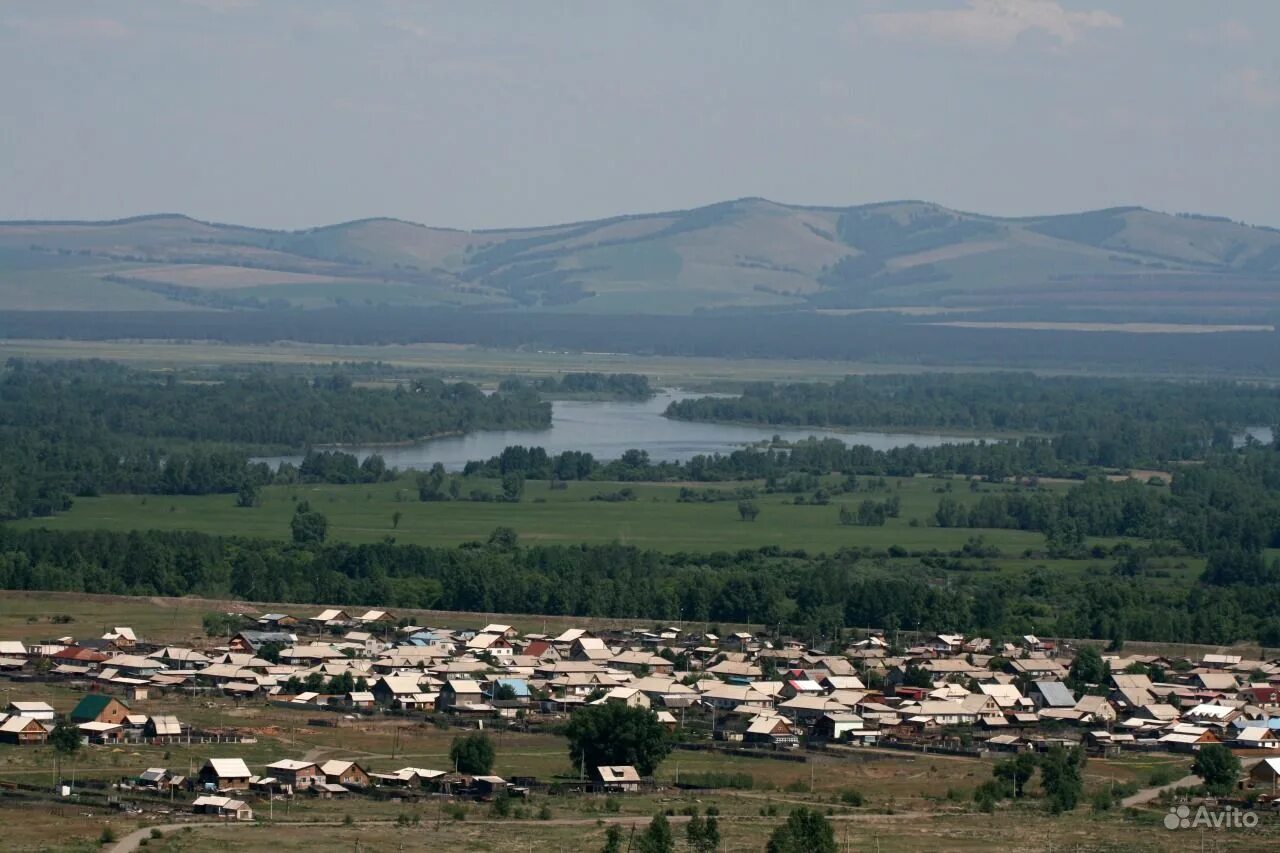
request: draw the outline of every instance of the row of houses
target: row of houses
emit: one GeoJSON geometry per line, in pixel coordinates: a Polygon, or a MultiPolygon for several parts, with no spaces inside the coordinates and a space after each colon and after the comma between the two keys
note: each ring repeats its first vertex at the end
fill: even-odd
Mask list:
{"type": "Polygon", "coordinates": [[[356,712],[439,713],[464,718],[501,720],[531,713],[566,714],[591,703],[614,702],[651,709],[673,730],[689,716],[709,716],[716,738],[787,747],[808,738],[866,743],[935,738],[948,729],[967,728],[982,740],[1047,730],[1065,731],[1102,749],[1147,748],[1194,749],[1212,741],[1259,749],[1280,748],[1280,665],[1218,653],[1194,660],[1112,655],[1106,684],[1067,686],[1072,649],[1031,635],[1000,644],[986,638],[941,633],[902,650],[874,633],[836,652],[743,632],[724,637],[672,627],[595,633],[578,627],[557,634],[523,633],[498,622],[476,630],[401,624],[385,609],[352,614],[328,608],[311,617],[270,612],[225,642],[200,647],[148,646],[126,627],[107,632],[131,647],[109,653],[74,642],[64,646],[8,644],[0,652],[27,667],[45,655],[55,662],[52,675],[89,681],[102,691],[205,690],[242,698],[258,697],[307,711],[323,708],[356,712]],[[299,626],[322,630],[329,635],[299,640],[299,626]]]}

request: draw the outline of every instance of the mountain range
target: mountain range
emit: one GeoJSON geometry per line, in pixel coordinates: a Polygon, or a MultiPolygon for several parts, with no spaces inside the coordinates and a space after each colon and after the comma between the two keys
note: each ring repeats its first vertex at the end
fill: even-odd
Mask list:
{"type": "Polygon", "coordinates": [[[1251,322],[1280,312],[1280,230],[1198,215],[1161,213],[1137,207],[1022,218],[1002,218],[958,211],[927,202],[900,201],[841,208],[798,206],[749,197],[699,208],[533,228],[475,231],[430,227],[392,219],[369,219],[297,231],[277,231],[199,221],[182,215],[160,214],[106,222],[0,222],[0,311],[250,311],[356,307],[416,307],[608,315],[770,312],[847,313],[869,311],[1043,320],[1251,322]]]}

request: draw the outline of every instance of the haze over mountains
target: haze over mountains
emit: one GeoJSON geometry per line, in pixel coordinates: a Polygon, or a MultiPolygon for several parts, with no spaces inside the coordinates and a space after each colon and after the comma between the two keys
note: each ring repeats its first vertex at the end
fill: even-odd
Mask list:
{"type": "Polygon", "coordinates": [[[1002,319],[1228,323],[1267,323],[1280,306],[1280,230],[1249,226],[1218,218],[1157,213],[1137,207],[1018,219],[959,212],[926,202],[903,201],[844,208],[794,206],[753,198],[690,209],[528,229],[468,232],[375,218],[290,233],[207,223],[179,215],[155,215],[111,222],[0,222],[0,311],[260,311],[359,307],[444,307],[490,311],[618,315],[643,314],[844,312],[859,309],[903,309],[902,314],[941,313],[1002,319]]]}

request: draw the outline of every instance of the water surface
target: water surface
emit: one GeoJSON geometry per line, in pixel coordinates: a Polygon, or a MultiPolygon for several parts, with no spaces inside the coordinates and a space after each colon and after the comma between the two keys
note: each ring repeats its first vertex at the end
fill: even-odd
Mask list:
{"type": "MultiPolygon", "coordinates": [[[[850,445],[866,445],[881,451],[912,444],[923,447],[973,440],[936,434],[857,432],[679,421],[668,419],[662,415],[670,402],[699,395],[665,389],[645,402],[589,401],[554,401],[551,427],[543,429],[483,430],[460,436],[438,438],[411,445],[346,447],[341,448],[362,458],[374,452],[381,454],[389,466],[405,469],[427,469],[438,461],[451,471],[459,470],[470,460],[484,460],[497,455],[508,445],[541,446],[551,455],[570,450],[590,452],[599,460],[614,460],[630,448],[646,450],[654,461],[684,462],[699,454],[727,453],[778,436],[786,440],[800,440],[813,436],[838,438],[850,445]]],[[[263,460],[273,465],[285,460],[297,463],[302,457],[276,457],[263,460]]]]}

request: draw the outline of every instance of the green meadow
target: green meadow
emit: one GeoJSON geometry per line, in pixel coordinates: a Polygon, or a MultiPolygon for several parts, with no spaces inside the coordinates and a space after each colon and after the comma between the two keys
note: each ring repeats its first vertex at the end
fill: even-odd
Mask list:
{"type": "MultiPolygon", "coordinates": [[[[77,498],[71,510],[53,517],[15,522],[15,526],[63,530],[94,529],[121,531],[139,529],[182,530],[282,539],[290,538],[290,521],[298,502],[305,500],[328,518],[328,540],[367,543],[393,538],[401,544],[450,545],[485,539],[496,526],[511,527],[528,543],[620,543],[671,552],[733,550],[769,545],[827,553],[843,547],[886,549],[896,544],[911,550],[953,550],[979,534],[1010,558],[1045,545],[1041,534],[1009,530],[946,529],[928,526],[948,481],[932,479],[889,479],[887,489],[834,496],[828,505],[795,505],[790,494],[765,494],[757,483],[759,516],[751,522],[741,520],[735,500],[706,503],[678,502],[681,484],[570,482],[564,490],[552,490],[544,481],[528,481],[520,503],[466,501],[420,502],[412,478],[369,485],[314,485],[274,486],[261,489],[258,507],[237,508],[235,495],[172,496],[166,495],[129,495],[77,498]],[[877,528],[840,525],[839,506],[855,509],[864,500],[882,501],[896,494],[901,500],[900,516],[877,528]],[[636,499],[616,502],[591,499],[618,490],[632,488],[636,499]]],[[[963,503],[979,499],[962,481],[953,481],[950,495],[963,503]]],[[[493,482],[472,478],[463,490],[498,491],[493,482]]],[[[689,487],[734,490],[743,483],[699,484],[689,487]]],[[[1009,488],[984,484],[983,489],[1009,488]]]]}

